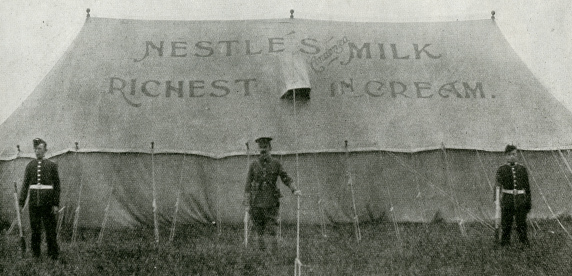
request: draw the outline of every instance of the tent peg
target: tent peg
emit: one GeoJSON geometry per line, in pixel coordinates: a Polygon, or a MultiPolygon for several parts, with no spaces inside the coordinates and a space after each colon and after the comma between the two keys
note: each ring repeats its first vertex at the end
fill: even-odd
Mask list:
{"type": "Polygon", "coordinates": [[[347,150],[348,146],[348,140],[343,141],[345,142],[345,147],[347,150]]]}
{"type": "Polygon", "coordinates": [[[294,9],[291,9],[290,12],[290,19],[294,19],[294,9]]]}
{"type": "Polygon", "coordinates": [[[90,8],[87,8],[86,11],[87,15],[86,16],[88,19],[90,16],[90,8]]]}
{"type": "Polygon", "coordinates": [[[75,142],[75,150],[78,151],[79,149],[78,142],[75,142]]]}
{"type": "Polygon", "coordinates": [[[19,154],[21,152],[20,147],[20,145],[15,146],[17,147],[17,150],[19,154]]]}
{"type": "Polygon", "coordinates": [[[493,11],[495,10],[491,11],[491,19],[494,20],[495,20],[495,11],[493,11]]]}
{"type": "Polygon", "coordinates": [[[154,143],[152,140],[151,145],[151,149],[154,149],[154,143]]]}

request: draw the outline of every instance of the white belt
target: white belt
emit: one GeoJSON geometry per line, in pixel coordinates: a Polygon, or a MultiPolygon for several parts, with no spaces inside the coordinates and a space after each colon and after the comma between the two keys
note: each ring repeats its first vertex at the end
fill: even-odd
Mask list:
{"type": "Polygon", "coordinates": [[[30,185],[30,189],[53,189],[53,186],[51,185],[47,185],[37,184],[35,185],[30,185]]]}
{"type": "Polygon", "coordinates": [[[524,194],[527,192],[524,190],[519,190],[513,189],[515,190],[509,190],[503,189],[502,192],[508,194],[524,194]]]}

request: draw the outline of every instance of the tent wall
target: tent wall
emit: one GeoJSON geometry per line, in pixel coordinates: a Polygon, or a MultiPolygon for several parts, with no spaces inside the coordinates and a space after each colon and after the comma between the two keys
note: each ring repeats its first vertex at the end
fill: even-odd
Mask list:
{"type": "MultiPolygon", "coordinates": [[[[302,222],[319,224],[321,215],[318,204],[322,204],[327,222],[352,222],[352,203],[347,171],[351,173],[355,194],[357,211],[361,221],[388,218],[391,211],[397,221],[430,222],[438,215],[448,221],[490,221],[493,217],[493,191],[495,171],[504,161],[503,153],[447,149],[412,153],[398,153],[382,151],[365,152],[304,154],[299,155],[299,185],[304,195],[302,199],[302,222]]],[[[79,226],[100,227],[106,206],[110,201],[109,227],[133,227],[153,224],[152,205],[152,167],[154,167],[159,219],[163,229],[171,224],[178,192],[181,196],[177,223],[240,223],[243,215],[242,199],[247,167],[247,156],[237,156],[218,159],[194,155],[133,153],[70,153],[52,158],[59,165],[62,184],[61,208],[64,206],[65,224],[72,224],[81,185],[82,190],[79,226]]],[[[572,203],[567,199],[572,195],[571,174],[557,151],[530,152],[526,150],[521,158],[529,168],[533,201],[532,218],[549,218],[553,216],[547,205],[558,215],[571,213],[572,203]]],[[[17,181],[20,188],[24,168],[29,159],[22,158],[0,164],[2,179],[3,203],[11,202],[12,196],[10,183],[17,181]]],[[[280,184],[283,196],[281,214],[283,221],[295,222],[295,199],[286,187],[280,184]]],[[[289,174],[295,178],[296,159],[294,155],[275,155],[281,160],[289,174]]],[[[1,214],[10,221],[15,217],[13,209],[4,204],[1,214]]],[[[571,162],[568,152],[562,153],[571,162]]]]}

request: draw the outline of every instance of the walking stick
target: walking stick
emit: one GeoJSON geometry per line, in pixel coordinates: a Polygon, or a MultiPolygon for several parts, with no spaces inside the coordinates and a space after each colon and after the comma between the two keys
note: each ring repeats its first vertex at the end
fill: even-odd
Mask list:
{"type": "Polygon", "coordinates": [[[18,200],[17,184],[14,181],[14,196],[16,212],[17,216],[17,220],[19,228],[20,243],[20,247],[22,255],[23,257],[26,251],[26,243],[24,238],[23,233],[21,218],[19,205],[18,200]]]}
{"type": "Polygon", "coordinates": [[[500,240],[500,233],[501,235],[500,227],[501,217],[500,202],[500,187],[496,185],[495,194],[495,235],[494,233],[495,243],[499,244],[500,240]]]}

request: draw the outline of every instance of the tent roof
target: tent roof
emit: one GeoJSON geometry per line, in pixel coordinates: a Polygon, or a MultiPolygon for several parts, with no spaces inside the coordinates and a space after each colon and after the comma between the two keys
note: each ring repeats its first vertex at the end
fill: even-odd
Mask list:
{"type": "Polygon", "coordinates": [[[32,138],[43,137],[52,155],[74,149],[76,141],[82,151],[115,152],[150,152],[150,142],[155,142],[155,152],[192,153],[220,157],[246,153],[245,143],[261,136],[273,136],[275,151],[283,153],[343,151],[346,139],[351,150],[385,150],[409,152],[441,148],[471,149],[501,151],[508,142],[527,150],[546,150],[572,147],[572,115],[539,82],[511,48],[493,20],[422,23],[364,23],[306,20],[188,21],[151,21],[96,18],[88,18],[72,45],[36,89],[0,127],[0,159],[10,159],[16,155],[16,145],[21,145],[24,155],[32,155],[32,138]],[[311,99],[294,101],[280,98],[292,83],[310,82],[311,99]]]}

